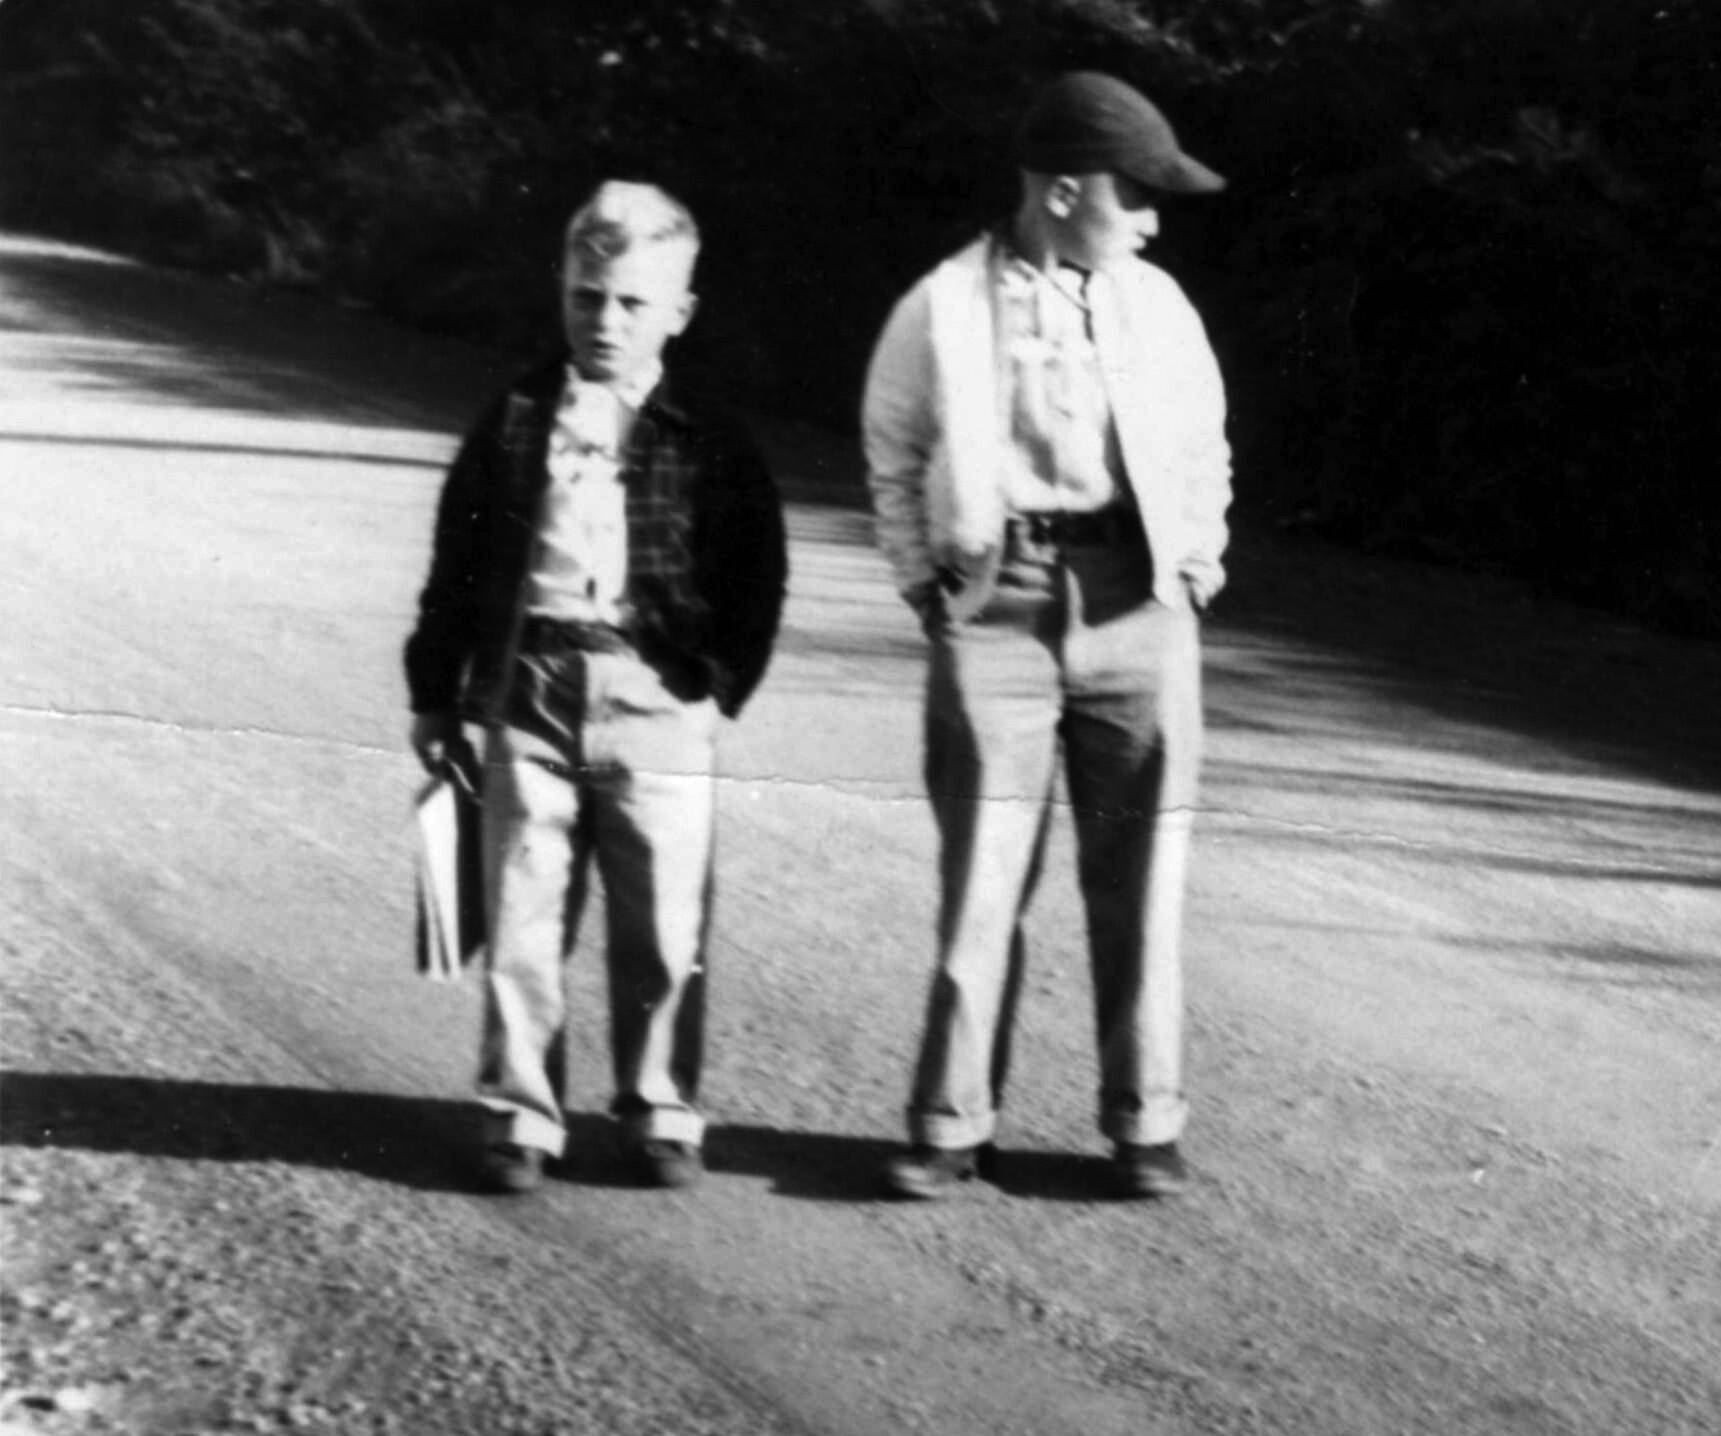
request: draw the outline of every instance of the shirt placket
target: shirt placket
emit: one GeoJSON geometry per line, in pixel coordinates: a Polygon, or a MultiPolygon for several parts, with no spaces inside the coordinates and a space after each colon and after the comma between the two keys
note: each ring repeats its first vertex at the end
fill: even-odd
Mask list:
{"type": "Polygon", "coordinates": [[[1049,279],[1042,283],[1042,329],[1048,340],[1048,411],[1050,451],[1054,460],[1050,480],[1059,508],[1068,507],[1077,493],[1077,479],[1091,478],[1096,457],[1092,450],[1091,430],[1098,416],[1093,412],[1093,376],[1090,360],[1090,318],[1086,300],[1090,275],[1082,273],[1077,293],[1071,293],[1062,282],[1049,279]]]}

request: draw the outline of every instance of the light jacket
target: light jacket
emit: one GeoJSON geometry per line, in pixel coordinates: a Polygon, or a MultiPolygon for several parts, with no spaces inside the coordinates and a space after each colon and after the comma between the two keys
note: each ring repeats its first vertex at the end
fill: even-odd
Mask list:
{"type": "MultiPolygon", "coordinates": [[[[897,304],[875,349],[866,384],[862,423],[878,540],[904,596],[916,599],[942,578],[954,616],[966,617],[983,605],[997,574],[1007,516],[999,451],[1008,442],[1007,403],[996,357],[996,301],[1002,242],[990,234],[976,241],[924,276],[897,304]]],[[[1231,488],[1223,383],[1201,321],[1175,281],[1153,264],[1137,260],[1093,277],[1095,341],[1131,494],[1139,508],[1153,561],[1155,598],[1168,606],[1188,609],[1190,581],[1208,598],[1222,586],[1231,488]]]]}

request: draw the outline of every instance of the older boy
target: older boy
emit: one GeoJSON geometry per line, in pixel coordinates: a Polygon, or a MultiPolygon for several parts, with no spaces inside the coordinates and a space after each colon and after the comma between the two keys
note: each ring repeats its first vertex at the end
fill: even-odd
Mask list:
{"type": "Polygon", "coordinates": [[[565,353],[527,374],[483,414],[455,457],[438,509],[431,570],[405,657],[413,712],[412,745],[429,768],[442,763],[468,720],[485,725],[483,804],[489,946],[479,1096],[488,1116],[480,1175],[494,1191],[528,1192],[563,1146],[564,963],[574,945],[589,866],[595,859],[606,892],[614,1112],[639,1178],[654,1185],[687,1186],[700,1175],[704,1121],[696,1105],[702,1052],[703,959],[712,893],[715,739],[719,716],[735,717],[763,675],[777,629],[787,573],[781,505],[769,474],[741,429],[691,402],[663,378],[662,353],[693,317],[697,228],[685,207],[656,187],[611,181],[601,186],[568,224],[563,274],[565,353]]]}
{"type": "Polygon", "coordinates": [[[1162,1197],[1183,1186],[1181,903],[1201,740],[1198,615],[1221,586],[1230,488],[1223,387],[1199,320],[1171,278],[1136,254],[1158,231],[1157,194],[1216,191],[1224,181],[1181,151],[1169,124],[1144,97],[1111,76],[1075,72],[1049,85],[1028,113],[1019,137],[1021,196],[1015,215],[925,276],[894,310],[872,358],[863,422],[879,541],[931,641],[924,766],[942,842],[938,962],[908,1116],[912,1148],[890,1164],[886,1181],[901,1196],[941,1197],[988,1167],[1025,952],[1021,924],[1041,863],[1060,748],[1073,811],[1093,977],[1100,1074],[1097,1111],[1121,1194],[1162,1197]]]}

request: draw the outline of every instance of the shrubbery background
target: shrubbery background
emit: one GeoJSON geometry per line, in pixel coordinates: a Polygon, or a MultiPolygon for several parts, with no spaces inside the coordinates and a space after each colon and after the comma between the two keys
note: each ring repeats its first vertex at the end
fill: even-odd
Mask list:
{"type": "Polygon", "coordinates": [[[1159,255],[1202,303],[1231,382],[1242,510],[1365,546],[1501,571],[1686,632],[1721,635],[1721,373],[1714,359],[1721,328],[1721,6],[1700,0],[630,0],[8,0],[0,11],[0,222],[115,244],[152,257],[355,299],[423,326],[527,350],[545,341],[561,221],[595,180],[617,171],[660,179],[689,200],[709,232],[703,317],[688,343],[749,404],[850,426],[866,353],[893,298],[913,276],[1010,202],[1009,129],[1026,93],[1054,70],[1088,65],[1124,75],[1164,105],[1190,149],[1233,179],[1222,198],[1172,204],[1159,255]]]}

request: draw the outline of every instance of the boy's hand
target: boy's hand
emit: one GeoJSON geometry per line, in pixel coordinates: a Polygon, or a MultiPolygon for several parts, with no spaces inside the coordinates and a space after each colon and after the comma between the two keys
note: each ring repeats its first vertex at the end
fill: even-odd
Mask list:
{"type": "Polygon", "coordinates": [[[1198,613],[1206,613],[1220,586],[1209,574],[1185,570],[1180,575],[1193,608],[1198,613]]]}
{"type": "Polygon", "coordinates": [[[466,742],[460,719],[456,713],[450,710],[414,714],[410,733],[410,742],[420,761],[429,773],[436,773],[458,747],[466,742]]]}

